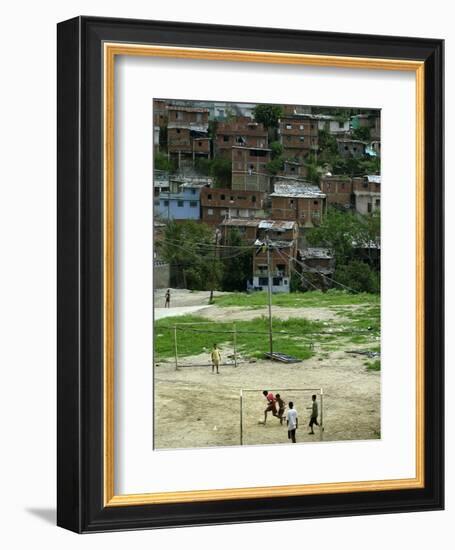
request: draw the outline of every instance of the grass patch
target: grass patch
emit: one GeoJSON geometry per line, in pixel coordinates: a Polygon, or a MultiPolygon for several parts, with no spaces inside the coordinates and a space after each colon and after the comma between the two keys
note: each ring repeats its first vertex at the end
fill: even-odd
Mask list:
{"type": "MultiPolygon", "coordinates": [[[[274,306],[289,307],[325,307],[349,305],[367,304],[372,306],[377,305],[379,310],[380,299],[379,295],[366,293],[352,294],[344,291],[334,290],[330,290],[326,292],[315,291],[288,293],[279,293],[273,295],[272,302],[274,306]]],[[[252,309],[264,307],[268,304],[267,292],[259,291],[250,294],[246,293],[233,293],[226,295],[219,296],[214,299],[215,304],[221,307],[226,307],[235,306],[252,308],[252,309]]]]}
{"type": "MultiPolygon", "coordinates": [[[[177,332],[178,357],[197,355],[203,353],[208,354],[214,343],[218,344],[223,354],[223,345],[232,347],[234,335],[228,332],[233,330],[233,323],[213,321],[201,324],[201,317],[189,315],[162,319],[155,323],[155,360],[159,361],[168,358],[174,357],[174,324],[190,323],[184,327],[180,326],[177,332]]],[[[309,349],[309,342],[313,341],[323,328],[322,323],[299,318],[284,320],[273,318],[273,341],[274,351],[290,354],[302,360],[310,358],[314,353],[309,349]]],[[[268,333],[268,319],[263,316],[253,320],[236,322],[237,338],[237,349],[242,355],[259,358],[263,357],[269,346],[268,333]]]]}
{"type": "Polygon", "coordinates": [[[367,370],[372,371],[380,371],[381,369],[381,364],[380,360],[376,360],[376,361],[368,363],[367,370]]]}

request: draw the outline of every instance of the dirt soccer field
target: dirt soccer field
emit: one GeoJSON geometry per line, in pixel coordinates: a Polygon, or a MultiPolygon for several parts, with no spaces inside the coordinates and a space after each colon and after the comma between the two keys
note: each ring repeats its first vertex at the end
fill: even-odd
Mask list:
{"type": "Polygon", "coordinates": [[[297,442],[320,442],[320,432],[315,426],[315,435],[308,435],[312,391],[284,391],[284,388],[323,388],[324,441],[376,439],[380,437],[380,363],[365,356],[345,352],[350,351],[379,351],[379,334],[369,323],[377,322],[379,306],[368,299],[351,300],[338,294],[332,297],[304,296],[306,306],[284,303],[274,308],[274,325],[278,331],[280,319],[290,333],[276,340],[276,351],[300,353],[305,358],[299,363],[287,364],[262,359],[262,348],[267,349],[267,337],[260,336],[259,344],[247,338],[248,327],[256,327],[264,313],[261,303],[243,305],[244,297],[239,298],[241,305],[233,305],[230,296],[218,297],[215,305],[200,308],[189,317],[187,307],[207,304],[206,293],[189,296],[187,291],[173,291],[172,315],[156,322],[155,345],[156,349],[154,406],[155,416],[155,449],[240,445],[240,389],[252,388],[259,391],[243,395],[243,443],[248,445],[278,443],[288,443],[286,426],[269,414],[266,426],[260,424],[265,406],[262,389],[279,392],[286,403],[293,400],[299,415],[297,442]],[[176,371],[171,334],[173,326],[182,319],[190,329],[207,327],[207,334],[197,332],[179,333],[179,365],[208,365],[210,348],[214,340],[218,342],[225,365],[220,367],[220,375],[212,374],[210,367],[182,366],[176,371]],[[238,338],[238,351],[242,359],[236,368],[233,364],[232,336],[215,333],[214,327],[222,331],[228,321],[244,324],[238,329],[245,334],[238,338]],[[312,328],[304,337],[295,332],[292,323],[301,323],[302,319],[314,324],[319,333],[312,328]],[[198,325],[199,322],[212,322],[212,325],[198,325]]]}

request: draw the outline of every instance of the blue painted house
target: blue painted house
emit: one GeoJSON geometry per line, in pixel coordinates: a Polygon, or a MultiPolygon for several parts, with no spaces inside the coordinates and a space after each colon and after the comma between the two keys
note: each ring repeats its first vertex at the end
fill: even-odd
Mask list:
{"type": "Polygon", "coordinates": [[[204,178],[185,178],[185,181],[179,180],[171,181],[167,189],[162,187],[159,191],[159,193],[155,193],[154,202],[154,211],[155,215],[164,221],[169,220],[199,220],[201,216],[200,199],[200,192],[201,188],[211,184],[211,182],[204,178]]]}

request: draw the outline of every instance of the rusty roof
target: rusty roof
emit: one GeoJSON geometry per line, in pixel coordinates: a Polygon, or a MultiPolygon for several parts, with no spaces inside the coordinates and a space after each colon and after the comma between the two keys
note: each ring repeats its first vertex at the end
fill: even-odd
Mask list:
{"type": "Polygon", "coordinates": [[[274,192],[269,196],[274,197],[308,198],[317,198],[322,199],[327,196],[323,193],[322,193],[317,185],[299,180],[295,180],[295,183],[275,183],[274,188],[274,192]]]}

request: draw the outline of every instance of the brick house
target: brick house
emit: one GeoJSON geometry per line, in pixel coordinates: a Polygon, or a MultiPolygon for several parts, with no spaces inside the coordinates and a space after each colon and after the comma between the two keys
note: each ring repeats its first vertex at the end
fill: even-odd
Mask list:
{"type": "Polygon", "coordinates": [[[368,214],[380,208],[380,199],[381,175],[368,175],[362,178],[355,178],[353,182],[353,190],[355,201],[355,210],[361,214],[368,214]]]}
{"type": "Polygon", "coordinates": [[[316,151],[318,148],[318,122],[312,115],[302,114],[293,114],[291,115],[283,115],[279,120],[278,132],[279,140],[283,147],[283,156],[288,159],[304,159],[310,151],[316,151]]]}
{"type": "Polygon", "coordinates": [[[312,227],[321,223],[322,218],[326,211],[326,195],[314,184],[309,183],[297,180],[283,180],[274,184],[274,192],[270,195],[271,201],[271,217],[276,220],[295,220],[301,228],[306,227],[312,227]]]}
{"type": "Polygon", "coordinates": [[[343,207],[346,209],[354,208],[354,199],[352,178],[342,175],[326,175],[321,178],[320,185],[321,192],[325,194],[328,205],[338,205],[343,207]]]}
{"type": "Polygon", "coordinates": [[[268,133],[262,123],[258,123],[248,117],[237,117],[227,121],[218,123],[216,133],[216,139],[215,144],[217,155],[227,159],[232,159],[232,147],[236,146],[262,148],[267,148],[268,144],[268,133]]]}
{"type": "Polygon", "coordinates": [[[234,189],[206,188],[201,189],[200,199],[201,201],[201,218],[204,223],[218,225],[226,218],[254,218],[259,216],[262,211],[264,198],[264,193],[257,191],[239,191],[234,189]]]}
{"type": "Polygon", "coordinates": [[[267,244],[270,248],[270,269],[272,280],[272,292],[290,292],[290,285],[292,269],[296,267],[293,264],[297,252],[298,224],[294,221],[261,220],[257,227],[257,233],[256,250],[253,256],[253,272],[252,277],[247,283],[247,289],[268,291],[268,269],[267,244]]]}
{"type": "Polygon", "coordinates": [[[316,287],[323,290],[330,288],[332,285],[331,279],[335,270],[335,259],[331,250],[326,248],[308,247],[297,251],[298,268],[302,276],[302,287],[306,289],[312,289],[316,287]]]}
{"type": "Polygon", "coordinates": [[[345,158],[360,158],[366,155],[367,143],[359,140],[347,139],[341,139],[337,139],[338,152],[341,156],[345,158]]]}
{"type": "Polygon", "coordinates": [[[265,192],[269,192],[270,182],[270,175],[267,170],[266,165],[271,161],[271,150],[267,148],[254,147],[232,146],[232,189],[241,190],[255,190],[265,192]]]}
{"type": "Polygon", "coordinates": [[[210,142],[208,138],[208,122],[209,110],[205,108],[188,107],[184,106],[168,105],[168,112],[167,139],[168,153],[168,157],[177,157],[179,168],[181,164],[182,156],[190,156],[194,159],[196,154],[201,155],[210,156],[210,142]]]}

